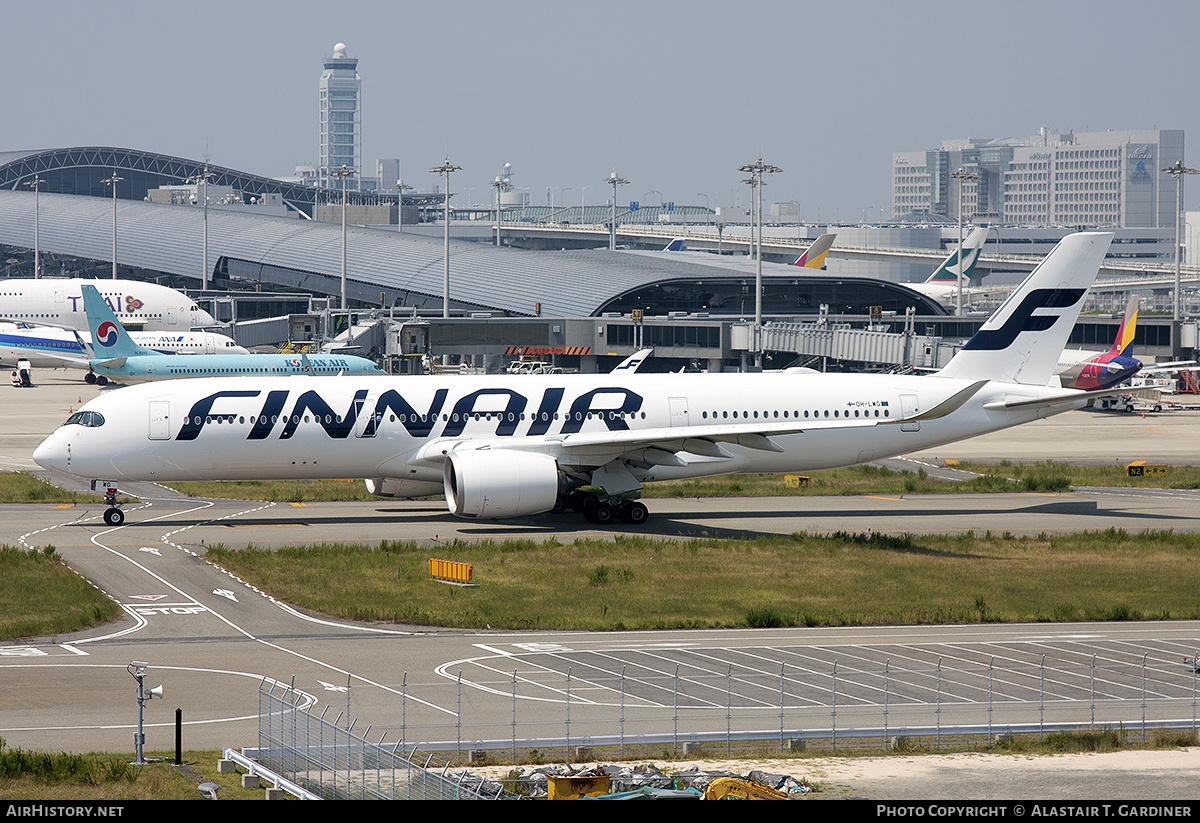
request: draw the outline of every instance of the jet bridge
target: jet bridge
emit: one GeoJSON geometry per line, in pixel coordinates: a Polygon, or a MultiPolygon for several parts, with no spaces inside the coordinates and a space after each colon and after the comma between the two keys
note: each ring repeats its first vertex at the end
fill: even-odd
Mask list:
{"type": "MultiPolygon", "coordinates": [[[[812,323],[770,322],[764,324],[761,334],[761,348],[765,351],[790,353],[809,360],[819,359],[824,362],[867,364],[872,368],[889,370],[902,369],[936,370],[945,365],[961,346],[937,336],[915,334],[912,312],[907,315],[904,330],[900,332],[887,331],[883,326],[853,328],[850,323],[828,321],[824,306],[818,320],[812,323]]],[[[736,323],[731,328],[731,347],[749,352],[753,350],[754,327],[752,323],[736,323]]]]}

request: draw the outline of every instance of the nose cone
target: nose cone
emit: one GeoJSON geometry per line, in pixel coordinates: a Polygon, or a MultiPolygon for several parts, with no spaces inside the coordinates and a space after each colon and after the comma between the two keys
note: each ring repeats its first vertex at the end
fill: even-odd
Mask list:
{"type": "Polygon", "coordinates": [[[62,439],[57,431],[45,439],[34,451],[33,458],[36,463],[43,468],[50,469],[65,470],[65,462],[62,458],[66,455],[61,445],[62,439]]]}
{"type": "Polygon", "coordinates": [[[197,308],[192,314],[191,321],[193,328],[206,327],[210,327],[219,325],[213,316],[208,312],[201,308],[197,308]]]}

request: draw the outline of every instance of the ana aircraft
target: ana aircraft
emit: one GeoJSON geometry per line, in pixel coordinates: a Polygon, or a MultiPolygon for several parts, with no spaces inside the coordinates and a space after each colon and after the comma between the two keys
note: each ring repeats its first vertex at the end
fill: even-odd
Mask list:
{"type": "Polygon", "coordinates": [[[356,374],[383,375],[383,370],[375,363],[359,356],[318,354],[295,356],[288,354],[197,354],[186,357],[167,355],[138,345],[120,324],[94,286],[85,283],[82,293],[90,325],[93,353],[89,363],[98,385],[105,385],[113,379],[123,382],[141,382],[173,378],[195,378],[219,375],[289,375],[296,374],[319,375],[356,374]]]}
{"type": "Polygon", "coordinates": [[[959,293],[958,282],[962,280],[962,299],[966,304],[972,297],[1007,292],[1009,289],[984,289],[969,286],[969,282],[988,235],[988,228],[975,228],[963,242],[961,249],[955,248],[923,283],[906,283],[906,287],[926,295],[946,305],[956,305],[959,293]]]}
{"type": "Polygon", "coordinates": [[[1099,232],[1066,236],[942,371],[928,376],[871,374],[761,374],[757,373],[354,377],[318,380],[301,377],[215,378],[133,386],[102,394],[84,405],[34,451],[37,464],[91,479],[107,491],[106,523],[119,526],[125,517],[114,500],[120,481],[363,478],[371,492],[382,497],[419,497],[442,492],[453,515],[485,519],[532,515],[571,506],[596,524],[645,522],[649,510],[633,497],[647,482],[738,472],[794,472],[850,465],[950,443],[1084,406],[1097,392],[1064,389],[1052,380],[1053,370],[1113,235],[1099,232]]]}
{"type": "Polygon", "coordinates": [[[179,291],[153,283],[127,280],[42,279],[0,279],[0,320],[18,321],[83,330],[89,329],[82,298],[82,285],[90,284],[96,287],[120,322],[129,330],[186,330],[217,325],[212,315],[200,308],[196,302],[179,291]]]}
{"type": "Polygon", "coordinates": [[[1063,387],[1087,390],[1106,389],[1124,382],[1142,368],[1142,363],[1131,355],[1136,328],[1138,300],[1137,295],[1131,295],[1123,319],[1111,348],[1106,352],[1100,353],[1077,350],[1064,350],[1055,369],[1063,387]]]}
{"type": "MultiPolygon", "coordinates": [[[[21,323],[0,323],[0,366],[14,364],[19,359],[28,360],[34,368],[71,368],[86,369],[85,381],[92,384],[97,380],[90,368],[90,332],[21,323]]],[[[248,350],[226,335],[208,332],[191,330],[174,332],[162,331],[129,332],[130,339],[142,347],[164,354],[247,354],[248,350]]]]}

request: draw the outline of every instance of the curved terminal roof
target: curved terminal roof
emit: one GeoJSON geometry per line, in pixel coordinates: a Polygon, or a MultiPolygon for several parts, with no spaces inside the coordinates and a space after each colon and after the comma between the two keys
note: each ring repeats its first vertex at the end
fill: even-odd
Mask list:
{"type": "MultiPolygon", "coordinates": [[[[729,302],[738,294],[753,293],[754,272],[745,262],[708,255],[598,251],[525,251],[478,242],[451,241],[451,308],[533,315],[560,317],[587,317],[607,311],[626,311],[646,300],[673,310],[746,313],[745,297],[737,306],[729,302]],[[706,303],[704,295],[714,290],[725,296],[717,304],[706,303]]],[[[341,225],[208,210],[208,255],[210,263],[224,269],[232,278],[331,295],[340,295],[342,242],[341,225]]],[[[443,284],[443,241],[385,229],[347,227],[347,297],[367,305],[440,307],[443,284]]],[[[200,280],[203,256],[203,209],[118,200],[115,207],[118,264],[200,280]]],[[[41,194],[37,205],[40,249],[81,258],[111,260],[114,214],[112,199],[41,194]]],[[[903,305],[918,305],[918,314],[944,314],[941,306],[898,284],[812,272],[764,262],[764,293],[777,296],[763,304],[769,314],[815,311],[816,307],[788,297],[798,287],[851,285],[880,292],[851,299],[856,306],[880,305],[903,313],[903,305]]],[[[0,191],[0,244],[29,248],[34,245],[35,193],[28,191],[0,191]]],[[[842,302],[840,298],[816,296],[810,302],[842,302]]],[[[649,314],[667,313],[647,305],[649,314]]]]}
{"type": "MultiPolygon", "coordinates": [[[[176,157],[128,149],[85,147],[0,153],[0,244],[33,249],[35,213],[41,250],[93,260],[112,260],[114,209],[118,264],[200,280],[203,263],[204,209],[144,202],[147,191],[208,171],[215,174],[212,184],[230,186],[247,194],[276,193],[305,215],[330,192],[176,157]],[[116,198],[103,180],[118,175],[116,198]],[[42,179],[37,196],[28,183],[37,178],[42,179]]],[[[747,281],[752,315],[754,267],[744,257],[597,250],[526,251],[479,242],[451,240],[450,287],[452,310],[561,317],[583,317],[641,307],[648,315],[682,311],[746,314],[747,281]]],[[[206,212],[209,265],[234,279],[335,296],[341,293],[342,240],[341,225],[210,209],[206,212]]],[[[385,228],[347,227],[346,297],[361,304],[441,309],[443,285],[443,240],[385,228]]],[[[901,313],[910,305],[921,315],[945,313],[940,304],[898,284],[866,278],[843,277],[764,262],[764,314],[816,312],[818,303],[861,314],[874,304],[901,313]]]]}

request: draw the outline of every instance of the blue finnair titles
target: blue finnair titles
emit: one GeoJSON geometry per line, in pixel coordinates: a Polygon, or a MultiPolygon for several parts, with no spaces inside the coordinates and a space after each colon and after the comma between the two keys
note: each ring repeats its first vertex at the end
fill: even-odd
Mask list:
{"type": "Polygon", "coordinates": [[[194,378],[227,375],[256,376],[279,375],[321,375],[362,374],[381,375],[385,373],[377,364],[364,358],[346,355],[234,354],[198,354],[184,358],[169,356],[137,344],[117,320],[93,286],[83,285],[82,290],[89,321],[92,340],[92,354],[89,365],[99,384],[104,385],[113,380],[120,382],[141,382],[173,378],[194,378]]]}
{"type": "MultiPolygon", "coordinates": [[[[965,348],[935,375],[784,373],[420,376],[312,380],[304,377],[188,380],[123,388],[89,401],[33,453],[37,464],[116,486],[123,481],[360,478],[380,497],[415,497],[444,492],[450,513],[471,518],[505,518],[575,508],[595,524],[644,523],[649,510],[635,498],[646,482],[742,472],[796,472],[849,465],[938,446],[1078,408],[1100,393],[1065,389],[1053,377],[1056,354],[1061,352],[1113,234],[1083,233],[1065,237],[986,324],[979,344],[965,348]]],[[[104,518],[111,526],[124,522],[114,494],[104,518]]]]}

